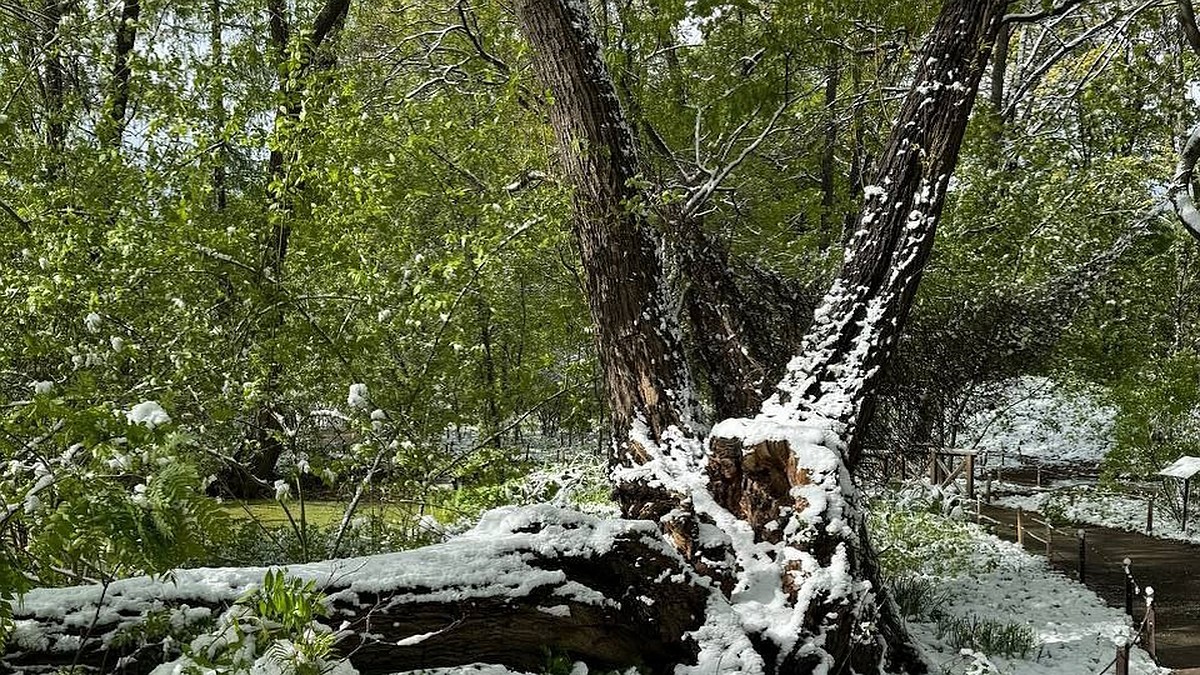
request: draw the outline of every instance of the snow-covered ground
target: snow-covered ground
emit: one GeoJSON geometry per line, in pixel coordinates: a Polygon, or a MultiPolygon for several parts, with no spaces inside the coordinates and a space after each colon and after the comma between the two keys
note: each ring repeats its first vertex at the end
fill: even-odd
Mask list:
{"type": "Polygon", "coordinates": [[[968,419],[964,435],[967,444],[989,454],[987,465],[991,466],[1002,457],[1006,467],[1024,463],[1057,464],[1100,461],[1112,447],[1113,427],[1116,410],[1103,402],[1099,391],[1078,385],[1066,386],[1043,377],[1024,376],[1012,380],[1005,385],[993,410],[982,411],[968,419]]]}
{"type": "MultiPolygon", "coordinates": [[[[1031,494],[1013,494],[998,498],[995,503],[1004,507],[1059,514],[1067,520],[1137,532],[1146,534],[1147,514],[1147,501],[1143,497],[1107,492],[1095,487],[1078,487],[1068,490],[1051,490],[1035,492],[1031,494]]],[[[1196,518],[1194,512],[1190,518],[1191,524],[1188,532],[1184,533],[1176,517],[1164,509],[1161,495],[1155,502],[1154,528],[1150,535],[1161,538],[1200,543],[1200,519],[1196,518]]]]}

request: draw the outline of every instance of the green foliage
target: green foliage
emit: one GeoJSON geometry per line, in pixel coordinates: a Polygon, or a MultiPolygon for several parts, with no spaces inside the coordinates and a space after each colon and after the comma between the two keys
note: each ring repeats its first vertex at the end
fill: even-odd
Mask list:
{"type": "Polygon", "coordinates": [[[878,500],[873,505],[870,517],[870,531],[879,545],[878,555],[881,568],[886,576],[893,579],[916,573],[939,575],[961,571],[968,562],[967,557],[972,538],[971,525],[936,513],[917,511],[878,500]]]}
{"type": "Polygon", "coordinates": [[[1177,352],[1160,359],[1152,360],[1129,372],[1114,385],[1112,396],[1119,410],[1115,427],[1115,446],[1103,465],[1106,475],[1130,474],[1139,477],[1151,476],[1180,456],[1200,454],[1200,421],[1195,414],[1200,402],[1200,357],[1190,350],[1177,352]]]}
{"type": "Polygon", "coordinates": [[[1033,627],[1025,623],[996,621],[973,614],[963,616],[954,616],[940,612],[935,618],[936,632],[939,639],[945,639],[955,649],[971,649],[985,654],[1024,659],[1037,645],[1037,637],[1033,627]]]}
{"type": "Polygon", "coordinates": [[[267,636],[286,635],[297,635],[309,627],[317,616],[326,616],[328,612],[324,605],[324,595],[319,591],[315,580],[306,581],[286,575],[282,568],[267,571],[260,586],[245,594],[238,602],[250,608],[252,615],[256,620],[258,632],[267,636]]]}
{"type": "Polygon", "coordinates": [[[261,585],[245,593],[223,617],[214,631],[193,641],[181,662],[184,672],[246,672],[266,661],[288,675],[319,675],[329,670],[338,636],[321,625],[316,619],[329,615],[324,596],[313,580],[305,581],[289,576],[281,569],[267,571],[261,585]]]}

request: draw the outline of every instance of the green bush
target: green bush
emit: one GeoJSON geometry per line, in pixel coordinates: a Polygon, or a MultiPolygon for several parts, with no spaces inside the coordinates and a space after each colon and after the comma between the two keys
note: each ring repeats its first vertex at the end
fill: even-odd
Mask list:
{"type": "Polygon", "coordinates": [[[943,515],[905,510],[885,501],[879,501],[873,504],[870,520],[870,531],[875,539],[881,566],[886,576],[892,578],[919,573],[942,575],[963,570],[969,562],[972,534],[970,525],[943,515]]]}

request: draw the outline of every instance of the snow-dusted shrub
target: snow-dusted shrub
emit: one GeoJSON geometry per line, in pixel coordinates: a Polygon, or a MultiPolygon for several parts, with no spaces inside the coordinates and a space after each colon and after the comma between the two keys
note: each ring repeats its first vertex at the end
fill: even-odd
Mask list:
{"type": "Polygon", "coordinates": [[[967,564],[972,540],[971,525],[943,514],[920,510],[913,510],[897,503],[885,500],[875,500],[870,516],[870,531],[875,541],[881,566],[887,578],[895,578],[904,575],[921,573],[925,574],[942,575],[959,571],[967,564]]]}
{"type": "Polygon", "coordinates": [[[957,492],[931,485],[923,479],[913,479],[906,482],[888,498],[899,509],[943,515],[954,518],[963,517],[963,497],[957,492]]]}
{"type": "Polygon", "coordinates": [[[153,675],[176,675],[195,672],[246,673],[253,675],[328,675],[335,672],[355,672],[337,658],[333,651],[339,635],[319,621],[329,613],[324,597],[314,580],[304,581],[287,575],[281,570],[267,571],[261,585],[251,589],[221,616],[212,630],[197,637],[184,647],[182,658],[157,666],[153,675]]]}

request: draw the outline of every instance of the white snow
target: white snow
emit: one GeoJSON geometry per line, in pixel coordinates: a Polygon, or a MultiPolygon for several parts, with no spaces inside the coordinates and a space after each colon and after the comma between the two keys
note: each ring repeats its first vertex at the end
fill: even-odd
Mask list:
{"type": "Polygon", "coordinates": [[[148,400],[137,404],[124,414],[130,424],[142,425],[151,430],[155,428],[169,423],[172,419],[156,401],[148,400]]]}
{"type": "Polygon", "coordinates": [[[1116,410],[1102,402],[1099,391],[1080,387],[1066,387],[1044,377],[1025,376],[1009,381],[1005,386],[994,409],[976,414],[968,420],[964,434],[967,446],[988,454],[987,462],[989,466],[1002,460],[1010,466],[1031,458],[1042,464],[1059,464],[1100,461],[1113,446],[1113,428],[1116,410]]]}
{"type": "MultiPolygon", "coordinates": [[[[924,656],[936,667],[932,672],[1007,675],[1074,675],[1100,673],[1115,657],[1115,642],[1133,633],[1127,617],[1118,609],[1109,607],[1090,590],[1050,568],[1043,559],[970,525],[971,536],[961,552],[968,564],[956,571],[948,571],[935,560],[918,573],[934,582],[946,601],[937,608],[947,615],[964,618],[972,616],[1004,623],[1027,624],[1034,632],[1036,645],[1024,658],[982,654],[969,650],[956,649],[938,635],[935,622],[910,622],[910,628],[924,656]]],[[[1137,675],[1164,675],[1170,671],[1158,668],[1141,648],[1131,649],[1130,673],[1137,675]]]]}
{"type": "Polygon", "coordinates": [[[1189,479],[1200,471],[1200,457],[1188,456],[1182,456],[1166,468],[1159,472],[1160,475],[1183,479],[1189,479]]]}
{"type": "MultiPolygon", "coordinates": [[[[546,505],[498,509],[485,514],[476,528],[446,543],[398,553],[289,566],[289,575],[316,582],[330,591],[329,602],[355,604],[359,593],[378,593],[401,587],[422,590],[393,596],[392,603],[457,601],[467,598],[522,597],[543,589],[576,603],[605,605],[616,602],[577,582],[568,582],[565,571],[532,567],[526,560],[530,550],[547,557],[596,556],[609,551],[618,538],[635,537],[666,555],[677,556],[652,522],[604,519],[546,505]]],[[[144,577],[114,581],[105,592],[98,586],[35,589],[13,603],[21,646],[49,645],[52,649],[66,649],[70,636],[61,633],[41,632],[33,619],[57,619],[49,630],[90,625],[95,617],[98,635],[103,635],[169,603],[215,604],[234,601],[260,582],[268,568],[203,568],[177,570],[168,581],[144,577]],[[104,592],[104,609],[97,617],[96,604],[104,592]]]]}
{"type": "Polygon", "coordinates": [[[366,410],[370,407],[369,403],[367,386],[362,383],[355,383],[350,385],[348,392],[347,403],[349,407],[356,409],[366,410]]]}
{"type": "Polygon", "coordinates": [[[1176,517],[1168,512],[1159,496],[1155,503],[1153,531],[1146,533],[1148,505],[1145,497],[1107,492],[1097,487],[1077,487],[1068,491],[1061,490],[1047,490],[1025,495],[1007,495],[997,499],[997,504],[1009,508],[1044,513],[1048,510],[1059,513],[1069,521],[1084,523],[1141,533],[1160,538],[1200,543],[1200,519],[1190,516],[1191,525],[1185,534],[1176,517]]]}

